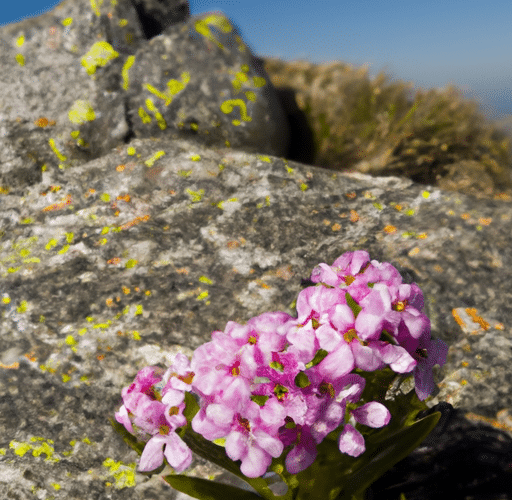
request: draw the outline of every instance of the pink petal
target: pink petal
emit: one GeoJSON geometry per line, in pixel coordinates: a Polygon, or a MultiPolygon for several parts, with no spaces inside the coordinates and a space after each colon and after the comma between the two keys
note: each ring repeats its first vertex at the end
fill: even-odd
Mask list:
{"type": "Polygon", "coordinates": [[[304,432],[301,436],[301,440],[299,444],[294,447],[287,455],[285,461],[286,470],[291,474],[296,474],[304,470],[313,463],[317,455],[316,445],[312,437],[306,434],[304,438],[304,432]]]}
{"type": "Polygon", "coordinates": [[[327,379],[335,379],[347,374],[354,368],[354,357],[348,344],[340,343],[337,349],[329,354],[317,365],[319,373],[327,379]]]}
{"type": "Polygon", "coordinates": [[[315,332],[317,338],[319,343],[319,347],[329,352],[335,350],[342,340],[340,334],[335,330],[328,324],[324,324],[317,328],[315,332]]]}
{"type": "Polygon", "coordinates": [[[343,430],[340,435],[339,440],[339,447],[340,451],[354,457],[361,455],[365,450],[365,442],[363,437],[351,424],[346,424],[343,430]]]}
{"type": "Polygon", "coordinates": [[[388,364],[392,370],[398,373],[410,373],[415,367],[417,362],[409,353],[405,348],[391,344],[389,344],[382,342],[378,350],[380,356],[384,363],[388,364]]]}
{"type": "Polygon", "coordinates": [[[145,472],[154,470],[158,468],[162,465],[164,458],[163,447],[167,440],[167,436],[157,434],[150,439],[146,444],[140,458],[139,466],[139,470],[145,472]]]}
{"type": "Polygon", "coordinates": [[[271,457],[260,448],[257,446],[252,446],[247,449],[247,454],[243,457],[240,469],[242,473],[248,477],[253,478],[262,476],[267,470],[271,462],[271,457]]]}
{"type": "Polygon", "coordinates": [[[279,457],[283,451],[284,447],[283,443],[278,439],[272,436],[260,429],[255,429],[253,433],[253,437],[260,448],[261,448],[271,456],[275,458],[279,457]]]}
{"type": "Polygon", "coordinates": [[[355,328],[358,334],[359,338],[363,340],[374,339],[379,338],[383,328],[383,323],[384,319],[383,315],[377,314],[373,314],[369,309],[363,309],[359,314],[356,319],[355,324],[355,328]]]}
{"type": "Polygon", "coordinates": [[[168,462],[178,473],[182,472],[190,466],[192,459],[192,453],[188,446],[184,442],[176,433],[173,432],[166,436],[166,444],[164,453],[168,462]]]}
{"type": "Polygon", "coordinates": [[[226,453],[230,459],[235,460],[239,460],[246,455],[248,447],[248,437],[247,435],[235,430],[235,431],[230,432],[228,436],[226,437],[225,446],[226,453]]]}
{"type": "Polygon", "coordinates": [[[125,406],[123,404],[119,410],[119,411],[115,413],[115,418],[117,422],[122,424],[130,433],[134,434],[134,432],[129,416],[128,412],[125,406]]]}
{"type": "Polygon", "coordinates": [[[363,405],[352,411],[352,413],[357,422],[367,425],[374,428],[379,428],[388,424],[391,417],[389,410],[385,406],[377,402],[373,401],[363,405]]]}
{"type": "MultiPolygon", "coordinates": [[[[365,371],[374,371],[379,369],[383,367],[384,363],[379,355],[377,348],[372,345],[365,346],[360,344],[357,340],[350,343],[355,360],[355,365],[356,367],[365,371]]],[[[370,344],[374,344],[371,341],[370,344]]]]}
{"type": "Polygon", "coordinates": [[[313,269],[311,276],[311,281],[315,283],[321,282],[331,286],[337,286],[341,281],[336,272],[332,268],[332,267],[324,263],[322,263],[313,269]]]}
{"type": "Polygon", "coordinates": [[[349,329],[354,327],[354,315],[352,309],[346,304],[336,304],[334,310],[330,316],[330,320],[333,326],[340,332],[345,332],[349,329]]]}
{"type": "Polygon", "coordinates": [[[223,426],[216,425],[213,421],[207,418],[205,409],[201,408],[199,412],[195,415],[192,421],[192,427],[194,431],[200,434],[210,441],[226,436],[226,435],[231,427],[231,424],[223,426]]]}

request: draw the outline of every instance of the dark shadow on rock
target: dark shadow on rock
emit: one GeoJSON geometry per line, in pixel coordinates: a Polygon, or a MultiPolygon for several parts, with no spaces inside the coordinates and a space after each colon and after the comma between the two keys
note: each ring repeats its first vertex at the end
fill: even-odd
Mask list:
{"type": "Polygon", "coordinates": [[[315,153],[314,138],[313,132],[308,123],[306,115],[297,105],[295,96],[297,92],[290,88],[275,88],[279,100],[288,120],[290,131],[290,142],[286,158],[295,161],[306,164],[314,164],[315,153]]]}
{"type": "Polygon", "coordinates": [[[185,21],[190,15],[189,3],[185,0],[132,0],[132,4],[136,10],[145,38],[148,40],[162,33],[170,25],[185,21]]]}
{"type": "Polygon", "coordinates": [[[504,432],[484,424],[476,424],[466,419],[462,411],[454,409],[449,403],[440,403],[420,416],[422,417],[439,410],[442,416],[437,426],[422,444],[405,459],[398,463],[382,477],[372,485],[368,498],[375,500],[399,500],[402,492],[407,500],[470,500],[512,499],[512,438],[504,432]]]}

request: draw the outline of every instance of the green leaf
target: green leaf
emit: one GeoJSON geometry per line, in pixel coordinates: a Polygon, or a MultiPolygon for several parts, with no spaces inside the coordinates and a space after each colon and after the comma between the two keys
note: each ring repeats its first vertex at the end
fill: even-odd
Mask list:
{"type": "Polygon", "coordinates": [[[294,380],[295,385],[300,388],[304,388],[309,386],[311,383],[309,379],[305,373],[301,371],[296,376],[294,380]]]}
{"type": "Polygon", "coordinates": [[[143,450],[146,443],[137,440],[135,436],[130,433],[124,426],[112,418],[108,418],[112,426],[121,436],[124,441],[141,456],[143,450]]]}
{"type": "Polygon", "coordinates": [[[188,422],[191,422],[194,416],[197,414],[200,409],[200,407],[196,399],[192,393],[187,391],[185,394],[185,402],[186,406],[183,412],[183,414],[186,418],[188,422]]]}
{"type": "Polygon", "coordinates": [[[250,398],[250,399],[261,407],[263,407],[270,396],[262,395],[252,395],[250,398]]]}
{"type": "Polygon", "coordinates": [[[347,304],[351,309],[354,315],[354,318],[358,318],[357,317],[362,308],[352,297],[347,291],[345,294],[345,299],[346,297],[347,304]]]}
{"type": "Polygon", "coordinates": [[[228,499],[245,500],[261,500],[261,497],[255,493],[238,488],[234,486],[224,484],[208,480],[195,477],[191,477],[184,475],[171,475],[163,477],[170,485],[175,489],[200,500],[224,500],[228,499]]]}
{"type": "Polygon", "coordinates": [[[386,472],[397,463],[409,455],[428,435],[436,425],[441,415],[440,411],[436,412],[397,432],[389,434],[382,439],[376,434],[366,438],[366,452],[358,458],[358,461],[366,462],[362,467],[348,475],[343,479],[344,487],[342,493],[338,496],[338,500],[350,500],[353,495],[359,495],[386,472]]]}
{"type": "Polygon", "coordinates": [[[182,438],[192,451],[209,461],[238,476],[253,487],[262,497],[268,500],[273,500],[276,498],[273,494],[266,481],[262,477],[254,478],[247,478],[241,471],[238,462],[233,461],[226,455],[225,448],[205,439],[203,436],[193,431],[190,423],[186,428],[182,438]]]}
{"type": "Polygon", "coordinates": [[[308,369],[317,365],[328,355],[328,351],[321,349],[319,349],[316,353],[314,357],[310,362],[305,365],[307,370],[308,369]]]}

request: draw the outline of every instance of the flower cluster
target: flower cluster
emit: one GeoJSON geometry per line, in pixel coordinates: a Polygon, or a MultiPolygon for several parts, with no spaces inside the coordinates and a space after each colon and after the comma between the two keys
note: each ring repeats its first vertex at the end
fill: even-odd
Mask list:
{"type": "Polygon", "coordinates": [[[430,322],[423,312],[423,295],[417,284],[403,284],[400,274],[391,264],[372,261],[365,250],[345,253],[330,266],[322,263],[313,270],[311,281],[317,284],[301,290],[296,301],[297,319],[283,312],[267,312],[251,319],[244,325],[229,321],[224,331],[213,331],[212,339],[195,350],[191,360],[179,354],[169,369],[163,374],[154,367],[148,367],[139,372],[133,384],[123,390],[123,405],[115,418],[130,432],[147,441],[140,463],[140,470],[153,470],[162,464],[164,455],[170,465],[179,471],[189,467],[191,452],[175,431],[188,423],[183,414],[185,391],[191,391],[199,397],[200,408],[191,421],[192,429],[209,441],[222,442],[229,459],[241,461],[240,471],[249,478],[264,476],[273,458],[286,454],[285,465],[289,474],[297,474],[311,465],[317,456],[317,445],[334,430],[339,430],[338,445],[340,452],[356,457],[365,451],[364,435],[356,428],[357,423],[374,428],[386,427],[391,417],[390,412],[381,402],[360,400],[367,381],[360,372],[373,372],[387,367],[399,374],[414,373],[417,396],[424,399],[433,391],[432,366],[444,363],[447,347],[443,342],[430,339],[430,322]]]}
{"type": "Polygon", "coordinates": [[[164,458],[164,446],[166,460],[176,471],[181,472],[190,466],[192,459],[192,452],[175,431],[187,424],[187,420],[183,414],[185,408],[184,397],[184,392],[192,390],[190,384],[194,374],[189,371],[189,360],[184,354],[177,354],[171,366],[165,373],[159,367],[149,366],[139,371],[133,383],[122,390],[123,405],[115,415],[116,420],[140,440],[146,442],[140,461],[139,467],[140,471],[150,471],[156,469],[162,465],[164,458]]]}

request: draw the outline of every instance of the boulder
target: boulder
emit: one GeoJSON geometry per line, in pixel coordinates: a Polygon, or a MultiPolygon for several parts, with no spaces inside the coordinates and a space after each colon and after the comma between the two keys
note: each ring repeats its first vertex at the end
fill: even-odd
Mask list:
{"type": "MultiPolygon", "coordinates": [[[[97,498],[123,498],[122,488],[132,487],[131,498],[149,498],[165,487],[155,477],[149,482],[135,471],[136,456],[107,423],[120,403],[120,391],[144,365],[164,363],[167,355],[181,349],[188,354],[231,320],[242,322],[269,309],[293,313],[293,300],[316,263],[333,261],[341,252],[366,248],[375,259],[393,262],[423,289],[433,334],[451,345],[447,363],[439,372],[440,392],[431,402],[446,401],[465,412],[492,419],[512,405],[509,391],[511,334],[510,283],[510,203],[444,192],[395,177],[375,178],[361,174],[341,174],[276,158],[228,149],[213,149],[180,139],[136,139],[102,157],[65,170],[43,172],[42,181],[26,187],[22,194],[2,194],[0,269],[2,280],[1,319],[0,424],[2,443],[0,490],[7,499],[14,490],[28,494],[33,487],[57,498],[82,498],[82,491],[92,491],[97,498]]],[[[198,463],[196,473],[204,472],[205,464],[198,463]]]]}
{"type": "MultiPolygon", "coordinates": [[[[219,127],[229,132],[229,142],[248,141],[245,151],[198,134],[180,135],[179,126],[166,129],[134,126],[127,109],[133,109],[152,92],[144,84],[158,86],[169,67],[154,69],[155,80],[132,80],[126,92],[107,69],[115,60],[98,66],[95,80],[78,61],[94,42],[81,38],[80,31],[131,17],[139,58],[150,70],[151,49],[161,56],[167,40],[178,41],[177,31],[187,37],[193,22],[184,19],[147,43],[128,2],[118,2],[118,19],[76,7],[81,2],[64,2],[50,14],[1,29],[1,37],[12,48],[24,33],[41,49],[25,52],[25,66],[10,64],[11,49],[0,56],[7,69],[0,105],[3,118],[0,208],[0,498],[109,499],[149,499],[176,498],[176,494],[156,475],[149,477],[136,471],[137,456],[108,423],[120,404],[121,391],[145,365],[165,364],[174,352],[189,354],[230,320],[241,322],[268,310],[280,310],[293,314],[294,300],[315,264],[332,261],[347,250],[366,249],[374,259],[394,263],[408,281],[416,281],[424,292],[433,334],[450,345],[447,364],[435,373],[440,392],[428,401],[429,407],[447,401],[457,409],[461,429],[475,421],[489,429],[494,424],[502,444],[512,425],[507,411],[512,405],[512,394],[508,391],[512,342],[510,200],[482,199],[425,185],[403,177],[373,177],[358,172],[340,173],[266,154],[263,138],[260,152],[242,132],[244,125],[219,127]],[[67,142],[69,106],[80,97],[105,104],[96,129],[86,122],[74,124],[90,146],[67,142]],[[108,124],[116,123],[115,114],[125,118],[126,132],[109,133],[108,124]],[[74,31],[59,27],[75,7],[74,31]],[[54,36],[55,48],[42,48],[54,36]],[[139,95],[130,86],[139,81],[139,95]],[[115,91],[103,86],[108,79],[115,91]]],[[[217,475],[220,470],[197,458],[191,472],[202,477],[217,475]]],[[[224,52],[215,41],[201,34],[218,61],[220,77],[224,52]]],[[[112,28],[111,39],[134,55],[131,45],[112,28]]],[[[437,461],[435,439],[419,455],[437,461]]],[[[199,103],[206,94],[207,84],[193,87],[199,103]]],[[[214,113],[205,101],[199,117],[214,113]]],[[[88,34],[96,41],[100,31],[88,34]]]]}
{"type": "Polygon", "coordinates": [[[0,28],[2,79],[0,83],[0,146],[3,152],[0,185],[13,189],[40,180],[43,170],[63,170],[101,156],[120,144],[125,144],[133,137],[190,137],[209,145],[226,145],[264,154],[284,155],[288,147],[288,129],[283,112],[268,78],[230,21],[219,12],[188,18],[185,2],[137,2],[135,7],[127,0],[116,2],[91,2],[87,0],[65,0],[53,10],[41,16],[0,28]],[[150,16],[157,8],[168,8],[165,32],[147,41],[145,33],[156,29],[150,16]]]}

